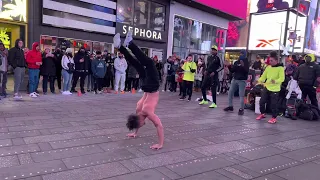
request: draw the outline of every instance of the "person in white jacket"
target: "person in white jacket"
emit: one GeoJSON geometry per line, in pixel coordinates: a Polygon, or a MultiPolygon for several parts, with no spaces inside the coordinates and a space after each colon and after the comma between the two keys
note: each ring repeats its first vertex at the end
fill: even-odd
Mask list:
{"type": "Polygon", "coordinates": [[[287,88],[288,92],[286,98],[286,99],[290,99],[292,93],[295,92],[297,95],[297,99],[301,99],[302,97],[302,92],[298,84],[298,82],[291,77],[291,79],[288,84],[287,88]]]}
{"type": "Polygon", "coordinates": [[[120,88],[121,94],[124,94],[125,85],[126,77],[126,72],[128,65],[126,60],[123,55],[124,54],[119,53],[118,58],[115,59],[114,63],[114,67],[116,71],[115,74],[115,86],[114,84],[115,89],[115,93],[118,94],[119,88],[119,82],[120,84],[120,88]]]}
{"type": "Polygon", "coordinates": [[[65,95],[71,95],[72,93],[70,92],[72,76],[73,76],[73,71],[75,70],[75,66],[72,53],[72,49],[70,48],[69,47],[66,51],[66,53],[62,58],[61,65],[62,63],[62,67],[63,85],[63,90],[62,94],[65,95]]]}

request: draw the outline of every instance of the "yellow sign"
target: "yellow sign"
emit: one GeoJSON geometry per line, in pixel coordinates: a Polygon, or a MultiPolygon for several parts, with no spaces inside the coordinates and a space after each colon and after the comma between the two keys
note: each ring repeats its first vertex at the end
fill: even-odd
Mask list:
{"type": "Polygon", "coordinates": [[[0,19],[6,19],[16,21],[26,22],[27,20],[26,13],[27,15],[27,0],[11,0],[13,1],[5,0],[0,0],[0,19]],[[2,12],[1,10],[2,8],[2,12]]]}
{"type": "Polygon", "coordinates": [[[6,34],[7,30],[6,28],[0,28],[0,41],[4,44],[6,48],[9,48],[10,46],[10,38],[8,34],[7,33],[6,34]]]}

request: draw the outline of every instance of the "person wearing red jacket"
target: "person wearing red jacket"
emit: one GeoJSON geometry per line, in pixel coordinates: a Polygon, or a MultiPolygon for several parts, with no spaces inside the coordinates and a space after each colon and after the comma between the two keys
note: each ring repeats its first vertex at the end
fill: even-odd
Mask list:
{"type": "Polygon", "coordinates": [[[30,97],[34,98],[40,95],[36,93],[37,86],[38,88],[39,78],[40,67],[42,64],[42,58],[40,50],[39,43],[35,42],[34,42],[32,46],[32,50],[27,53],[26,57],[26,61],[28,66],[29,78],[29,89],[30,97]]]}

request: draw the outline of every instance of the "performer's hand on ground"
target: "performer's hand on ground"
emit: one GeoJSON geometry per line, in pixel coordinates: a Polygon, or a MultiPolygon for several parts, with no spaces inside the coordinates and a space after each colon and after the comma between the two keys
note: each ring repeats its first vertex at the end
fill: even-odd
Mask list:
{"type": "Polygon", "coordinates": [[[149,148],[156,150],[158,150],[162,148],[163,146],[164,145],[156,144],[154,145],[153,145],[149,148]]]}
{"type": "Polygon", "coordinates": [[[137,134],[135,133],[134,133],[127,134],[127,137],[132,138],[136,138],[137,136],[137,134]]]}

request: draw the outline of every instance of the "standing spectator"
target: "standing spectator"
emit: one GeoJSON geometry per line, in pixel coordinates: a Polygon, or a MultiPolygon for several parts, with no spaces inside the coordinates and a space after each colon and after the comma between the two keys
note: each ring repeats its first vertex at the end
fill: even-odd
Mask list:
{"type": "Polygon", "coordinates": [[[139,84],[139,75],[136,69],[129,63],[128,64],[128,91],[133,93],[134,94],[135,94],[139,84]]]}
{"type": "Polygon", "coordinates": [[[218,73],[221,68],[223,68],[223,66],[220,59],[217,55],[218,53],[218,49],[216,45],[215,45],[213,46],[212,47],[212,53],[207,59],[207,65],[206,69],[204,73],[204,76],[202,84],[202,94],[203,98],[202,102],[199,103],[199,105],[204,105],[208,104],[207,96],[206,92],[208,87],[210,87],[212,96],[212,102],[211,106],[208,107],[211,108],[217,108],[216,102],[217,88],[219,81],[219,77],[218,73]]]}
{"type": "Polygon", "coordinates": [[[169,91],[171,82],[170,80],[170,76],[172,75],[169,74],[172,64],[172,57],[170,56],[167,61],[164,65],[163,70],[163,88],[165,89],[161,90],[164,92],[167,91],[167,87],[168,87],[168,91],[169,91]]]}
{"type": "Polygon", "coordinates": [[[107,65],[107,71],[105,77],[105,85],[107,89],[107,93],[111,93],[111,89],[114,89],[114,80],[115,76],[114,63],[114,59],[110,53],[107,53],[106,58],[105,56],[105,60],[107,65]]]}
{"type": "Polygon", "coordinates": [[[62,73],[62,67],[61,63],[62,61],[63,53],[60,48],[57,48],[54,53],[53,52],[55,58],[54,59],[55,62],[56,76],[58,88],[60,93],[62,88],[61,84],[62,80],[62,76],[61,71],[62,73]]]}
{"type": "Polygon", "coordinates": [[[198,60],[197,69],[195,77],[195,91],[198,92],[199,92],[199,90],[201,87],[203,75],[204,71],[205,65],[202,59],[200,57],[198,60]]]}
{"type": "Polygon", "coordinates": [[[264,118],[265,118],[266,109],[266,105],[269,100],[272,112],[272,118],[267,122],[274,125],[277,121],[278,111],[278,107],[277,102],[278,104],[279,93],[281,89],[281,85],[284,81],[285,77],[284,73],[284,67],[278,62],[279,60],[277,54],[277,52],[272,52],[271,51],[269,60],[270,62],[270,66],[267,66],[261,77],[258,82],[260,83],[264,83],[265,87],[262,92],[261,98],[259,103],[260,107],[261,115],[260,115],[255,119],[260,120],[264,118]]]}
{"type": "Polygon", "coordinates": [[[84,86],[86,77],[89,71],[89,64],[91,60],[90,59],[84,47],[81,47],[77,53],[74,58],[75,68],[75,73],[74,71],[73,76],[71,92],[78,92],[75,90],[79,77],[80,79],[80,89],[82,94],[85,94],[84,86]]]}
{"type": "Polygon", "coordinates": [[[240,54],[239,60],[238,60],[231,66],[230,71],[233,75],[233,79],[231,82],[231,86],[228,95],[229,102],[229,106],[223,110],[226,111],[233,111],[233,101],[234,95],[237,90],[239,90],[240,104],[240,108],[238,113],[239,115],[243,115],[244,113],[244,109],[245,105],[244,100],[246,84],[246,80],[248,79],[249,67],[249,63],[246,55],[246,51],[242,50],[240,54]]]}
{"type": "Polygon", "coordinates": [[[38,87],[39,81],[40,66],[42,65],[42,58],[39,45],[37,42],[34,42],[32,46],[32,50],[28,52],[26,60],[28,66],[29,78],[29,91],[30,95],[29,96],[33,98],[34,98],[40,95],[36,92],[36,91],[38,87]]]}
{"type": "Polygon", "coordinates": [[[8,52],[3,43],[0,40],[0,84],[0,96],[6,97],[7,96],[6,89],[7,80],[8,62],[8,52]]]}
{"type": "Polygon", "coordinates": [[[257,70],[261,70],[262,69],[262,65],[261,58],[258,54],[256,57],[256,61],[253,63],[252,68],[252,69],[257,70]]]}
{"type": "Polygon", "coordinates": [[[294,76],[294,79],[298,81],[299,86],[302,92],[302,99],[306,99],[308,95],[312,105],[318,107],[318,101],[316,97],[317,78],[319,78],[320,76],[320,70],[319,65],[315,64],[315,57],[313,54],[309,54],[305,56],[305,63],[300,65],[297,70],[297,71],[294,76]]]}
{"type": "Polygon", "coordinates": [[[126,78],[126,74],[127,66],[128,68],[127,62],[124,57],[120,52],[118,58],[115,59],[114,63],[115,71],[116,69],[115,76],[115,93],[118,94],[119,88],[119,82],[120,84],[120,88],[121,94],[124,94],[125,84],[126,78]]]}
{"type": "Polygon", "coordinates": [[[22,97],[19,93],[21,85],[22,87],[24,77],[25,75],[25,71],[26,63],[25,56],[24,52],[22,48],[23,46],[23,42],[21,39],[17,39],[15,42],[15,47],[14,47],[9,50],[8,59],[8,63],[14,70],[14,99],[21,100],[22,98],[22,97]]]}
{"type": "Polygon", "coordinates": [[[96,58],[92,61],[91,66],[92,71],[92,75],[94,79],[94,90],[95,94],[101,94],[102,92],[104,78],[106,73],[106,69],[107,69],[105,60],[102,57],[102,53],[99,51],[97,51],[96,54],[96,58]]]}
{"type": "MultiPolygon", "coordinates": [[[[95,79],[94,79],[92,71],[92,64],[93,62],[91,61],[94,61],[94,57],[92,53],[90,56],[90,62],[91,68],[89,68],[89,70],[87,78],[87,92],[90,92],[94,90],[95,79]]],[[[101,85],[103,85],[102,83],[101,85]]]]}
{"type": "Polygon", "coordinates": [[[75,70],[75,66],[72,53],[72,49],[70,48],[69,47],[66,51],[65,55],[62,58],[62,63],[61,61],[62,67],[63,85],[63,90],[62,94],[65,95],[71,95],[70,88],[72,77],[75,70]]]}
{"type": "Polygon", "coordinates": [[[180,61],[179,67],[176,72],[176,82],[179,83],[179,96],[182,96],[183,94],[183,89],[184,91],[183,86],[183,82],[184,70],[182,68],[184,64],[184,62],[182,61],[180,61]]]}
{"type": "Polygon", "coordinates": [[[186,61],[183,66],[182,69],[184,70],[183,83],[183,94],[180,100],[184,100],[188,94],[188,101],[190,101],[192,96],[193,88],[193,83],[195,78],[195,74],[197,67],[196,63],[192,61],[194,60],[193,59],[192,55],[188,55],[186,61]]]}
{"type": "Polygon", "coordinates": [[[177,84],[176,77],[178,68],[179,70],[180,65],[180,61],[173,56],[173,63],[170,69],[169,71],[168,69],[168,75],[170,75],[170,91],[172,92],[176,92],[177,88],[177,84]]]}
{"type": "Polygon", "coordinates": [[[46,96],[47,92],[47,90],[48,80],[50,83],[50,90],[52,94],[55,94],[55,87],[54,87],[56,75],[56,70],[55,61],[56,63],[55,56],[50,52],[52,51],[48,48],[46,48],[44,53],[43,55],[42,64],[40,68],[40,73],[43,77],[43,82],[42,89],[43,87],[43,92],[46,96]]]}
{"type": "Polygon", "coordinates": [[[153,59],[156,65],[156,67],[158,71],[160,79],[159,78],[160,82],[162,82],[162,76],[163,72],[162,74],[163,67],[161,62],[159,62],[158,56],[154,56],[154,58],[153,59]]]}

